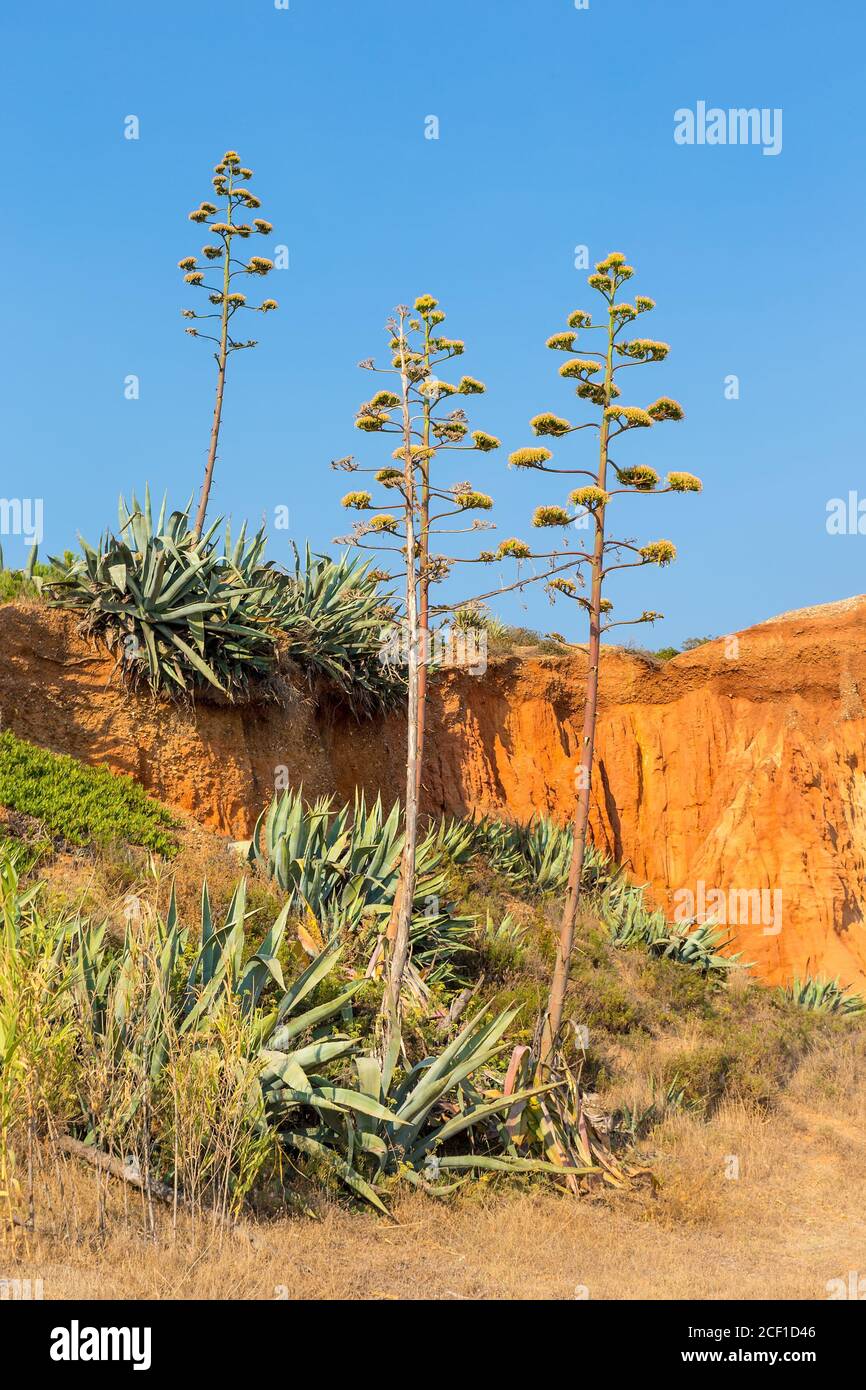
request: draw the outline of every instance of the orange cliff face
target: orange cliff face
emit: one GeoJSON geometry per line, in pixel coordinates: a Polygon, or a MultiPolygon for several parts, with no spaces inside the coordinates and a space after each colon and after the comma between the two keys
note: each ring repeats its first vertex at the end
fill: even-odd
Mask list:
{"type": "MultiPolygon", "coordinates": [[[[714,916],[727,924],[739,950],[770,983],[817,972],[866,987],[866,597],[792,613],[700,648],[663,666],[618,648],[603,653],[592,827],[595,842],[630,863],[635,879],[651,883],[657,901],[673,914],[714,916]]],[[[284,703],[229,707],[200,702],[193,711],[126,694],[112,680],[112,660],[81,642],[69,616],[26,603],[0,607],[0,713],[3,725],[44,746],[132,774],[157,796],[227,836],[246,837],[280,774],[312,795],[333,791],[345,799],[357,784],[392,799],[402,792],[405,726],[399,717],[360,725],[314,704],[302,683],[287,683],[284,703]]],[[[579,649],[569,656],[497,660],[482,677],[450,672],[434,682],[425,763],[425,799],[428,810],[524,818],[537,811],[565,820],[572,812],[582,721],[585,654],[579,649]]]]}

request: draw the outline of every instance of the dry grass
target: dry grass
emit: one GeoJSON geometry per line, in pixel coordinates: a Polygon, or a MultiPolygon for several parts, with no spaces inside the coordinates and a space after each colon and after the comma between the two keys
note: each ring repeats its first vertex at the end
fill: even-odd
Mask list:
{"type": "Polygon", "coordinates": [[[576,1200],[549,1191],[479,1184],[448,1204],[413,1194],[397,1202],[394,1224],[320,1199],[318,1219],[298,1216],[249,1223],[230,1232],[181,1216],[174,1230],[169,1209],[158,1212],[155,1242],[145,1238],[147,1224],[138,1194],[67,1159],[50,1161],[41,1176],[36,1223],[59,1234],[16,1237],[2,1264],[5,1277],[42,1278],[46,1298],[409,1299],[705,1299],[825,1299],[827,1281],[862,1267],[866,1225],[866,1135],[862,1122],[866,1098],[860,1038],[818,1048],[800,1065],[779,1111],[769,1114],[748,1103],[725,1101],[709,1121],[693,1114],[675,1114],[653,1133],[647,1145],[659,1180],[657,1192],[576,1200]],[[104,1235],[100,1235],[99,1199],[104,1199],[104,1235]]]}

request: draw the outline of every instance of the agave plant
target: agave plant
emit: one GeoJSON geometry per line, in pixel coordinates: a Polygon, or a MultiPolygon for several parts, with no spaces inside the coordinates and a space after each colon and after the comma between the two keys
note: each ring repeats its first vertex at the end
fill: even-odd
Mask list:
{"type": "Polygon", "coordinates": [[[487,951],[494,953],[503,953],[507,955],[517,955],[525,946],[528,935],[528,928],[516,922],[511,913],[505,913],[499,922],[494,921],[488,908],[484,926],[480,934],[481,941],[487,951]]]}
{"type": "Polygon", "coordinates": [[[294,571],[283,581],[271,616],[283,635],[286,653],[304,668],[310,679],[323,684],[342,699],[356,716],[371,716],[395,707],[405,698],[405,678],[398,667],[389,664],[380,634],[392,615],[387,596],[380,593],[378,576],[367,561],[345,554],[337,560],[313,554],[307,544],[304,565],[294,546],[294,571]]]}
{"type": "Polygon", "coordinates": [[[723,955],[722,951],[734,941],[714,921],[698,924],[695,920],[669,924],[662,909],[650,910],[645,903],[646,885],[632,885],[627,882],[622,872],[618,871],[597,900],[596,907],[600,918],[609,930],[612,944],[618,947],[641,947],[656,956],[671,959],[696,969],[706,976],[723,976],[736,966],[742,964],[740,953],[723,955]]]}
{"type": "Polygon", "coordinates": [[[368,808],[363,793],[356,793],[354,804],[336,808],[332,797],[319,798],[312,806],[304,802],[303,789],[283,791],[260,816],[251,841],[250,859],[261,864],[288,896],[292,907],[307,906],[318,921],[357,926],[365,913],[379,915],[389,911],[396,885],[402,842],[399,802],[386,817],[380,797],[368,808]]]}
{"type": "Polygon", "coordinates": [[[248,585],[220,551],[215,538],[219,520],[199,539],[189,527],[189,508],[166,515],[165,499],[154,526],[149,490],[141,507],[134,495],[130,507],[120,498],[118,537],[106,531],[97,550],[82,539],[82,555],[67,568],[63,578],[49,586],[54,604],[83,613],[82,629],[114,651],[125,677],[132,685],[146,683],[155,691],[171,688],[185,691],[203,682],[231,697],[246,692],[251,678],[267,676],[275,667],[276,645],[264,611],[265,585],[248,585]]]}
{"type": "MultiPolygon", "coordinates": [[[[355,981],[323,1005],[299,1012],[299,1006],[336,965],[341,951],[335,946],[322,951],[289,987],[285,986],[279,954],[289,915],[287,903],[260,944],[249,955],[245,944],[246,882],[241,879],[222,924],[214,923],[206,884],[202,890],[200,935],[188,969],[181,969],[189,948],[188,930],[179,921],[173,891],[166,920],[156,917],[144,935],[136,925],[128,926],[121,951],[111,951],[104,926],[81,925],[77,933],[74,991],[83,1021],[110,1064],[124,1072],[123,1112],[112,1114],[114,1129],[121,1132],[132,1121],[146,1092],[160,1079],[174,1039],[205,1045],[215,1021],[231,996],[249,1020],[248,1043],[250,1060],[256,1060],[272,1044],[286,1049],[289,1040],[313,1033],[313,1040],[292,1055],[300,1066],[310,1059],[320,1063],[349,1053],[358,1046],[344,1034],[321,1033],[345,1008],[363,982],[355,981]],[[265,1012],[261,1007],[263,991],[274,985],[282,996],[265,1012]],[[131,1073],[140,1084],[128,1087],[131,1073]]],[[[262,1083],[266,1108],[278,1098],[262,1083]]],[[[98,1136],[98,1120],[93,1121],[93,1138],[98,1136]]]]}
{"type": "Polygon", "coordinates": [[[368,1054],[354,1058],[357,1085],[354,1089],[320,1087],[315,1100],[305,1092],[294,1068],[275,1056],[272,1067],[285,1079],[288,1104],[308,1101],[319,1113],[318,1123],[304,1128],[283,1128],[284,1142],[326,1164],[349,1188],[379,1210],[386,1213],[381,1183],[398,1176],[438,1194],[454,1188],[438,1181],[442,1173],[498,1169],[527,1172],[563,1172],[560,1165],[503,1151],[501,1135],[495,1126],[484,1145],[484,1128],[506,1111],[552,1088],[533,1086],[514,1092],[481,1093],[472,1081],[503,1049],[502,1038],[519,1010],[507,1008],[491,1020],[484,1011],[476,1015],[438,1057],[427,1057],[399,1077],[392,1068],[399,1041],[384,1064],[368,1054]],[[452,1153],[450,1142],[471,1129],[484,1147],[468,1153],[452,1153]],[[322,1099],[333,1099],[333,1111],[323,1104],[322,1099]]]}
{"type": "Polygon", "coordinates": [[[154,524],[149,488],[142,506],[134,495],[129,506],[120,499],[118,536],[106,531],[96,549],[82,540],[82,556],[53,561],[46,587],[54,604],[82,613],[82,629],[115,652],[123,676],[131,685],[148,684],[152,690],[189,690],[205,684],[235,699],[249,694],[252,681],[260,683],[277,670],[280,648],[321,685],[338,692],[357,715],[372,715],[398,702],[403,685],[398,671],[380,661],[380,632],[389,610],[367,563],[345,556],[338,561],[306,551],[306,570],[295,548],[293,574],[265,559],[265,528],[248,537],[245,525],[233,541],[228,525],[221,538],[219,519],[199,538],[190,524],[190,505],[167,516],[165,499],[154,524]]]}
{"type": "Polygon", "coordinates": [[[796,977],[790,985],[780,990],[782,997],[810,1011],[828,1014],[851,1016],[862,1014],[866,1009],[866,1000],[860,995],[853,992],[850,986],[841,986],[838,979],[832,980],[819,976],[807,976],[803,978],[796,977]]]}
{"type": "MultiPolygon", "coordinates": [[[[483,817],[474,826],[476,851],[482,852],[493,869],[526,889],[543,894],[561,892],[567,884],[571,858],[572,832],[570,827],[562,827],[544,816],[533,816],[526,822],[509,822],[483,817]]],[[[589,848],[584,869],[584,884],[589,887],[594,886],[609,864],[607,857],[589,848]]]]}
{"type": "MultiPolygon", "coordinates": [[[[290,907],[308,910],[328,935],[358,932],[366,922],[376,930],[390,915],[397,889],[404,836],[400,803],[396,801],[386,815],[380,796],[369,807],[363,793],[356,793],[354,804],[337,807],[330,796],[307,805],[301,789],[288,789],[273,800],[259,818],[248,851],[250,860],[260,865],[288,895],[290,907]]],[[[456,821],[443,821],[432,827],[417,848],[414,910],[411,933],[415,966],[424,972],[428,983],[460,984],[459,959],[470,951],[474,925],[471,918],[455,917],[446,902],[448,866],[468,856],[472,842],[471,827],[456,821]]]]}
{"type": "Polygon", "coordinates": [[[548,1089],[526,1100],[524,1089],[536,1071],[537,1061],[534,1050],[523,1044],[513,1050],[506,1081],[506,1090],[515,1094],[515,1103],[508,1117],[506,1128],[512,1154],[542,1153],[546,1163],[563,1177],[572,1192],[578,1192],[581,1179],[599,1180],[612,1186],[627,1187],[634,1176],[647,1173],[647,1169],[623,1165],[614,1158],[611,1146],[612,1116],[600,1113],[596,1105],[598,1097],[587,1093],[581,1085],[582,1060],[575,1066],[568,1061],[562,1037],[558,1037],[552,1057],[552,1081],[548,1089]]]}

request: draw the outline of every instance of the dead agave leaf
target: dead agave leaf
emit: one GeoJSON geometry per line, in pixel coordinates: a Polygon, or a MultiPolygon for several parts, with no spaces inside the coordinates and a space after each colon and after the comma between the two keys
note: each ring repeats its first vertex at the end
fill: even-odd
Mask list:
{"type": "Polygon", "coordinates": [[[319,923],[309,905],[305,903],[305,914],[306,924],[299,923],[297,929],[298,939],[304,951],[311,957],[316,957],[325,949],[326,943],[319,923]]]}

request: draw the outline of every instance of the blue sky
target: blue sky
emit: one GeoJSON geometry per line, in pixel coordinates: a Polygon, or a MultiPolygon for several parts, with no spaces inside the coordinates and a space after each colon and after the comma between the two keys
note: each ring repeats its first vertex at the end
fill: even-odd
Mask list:
{"type": "MultiPolygon", "coordinates": [[[[622,510],[621,535],[672,538],[681,554],[674,568],[625,576],[612,590],[619,617],[649,606],[668,615],[645,639],[653,646],[738,629],[778,612],[862,592],[865,536],[826,534],[826,502],[865,485],[862,456],[863,16],[852,0],[821,8],[802,0],[735,0],[711,7],[688,0],[594,0],[582,11],[570,0],[442,0],[430,8],[388,0],[251,0],[74,6],[51,1],[4,14],[2,124],[14,168],[5,221],[4,495],[45,498],[45,551],[55,552],[115,521],[117,493],[149,485],[181,505],[201,479],[212,408],[213,362],[205,345],[185,338],[179,309],[189,301],[175,263],[202,243],[186,213],[210,192],[212,166],[228,146],[239,150],[291,265],[267,281],[281,311],[257,322],[261,347],[232,359],[215,493],[217,510],[256,521],[287,504],[294,538],[324,549],[348,524],[337,502],[348,481],[327,463],[350,452],[366,463],[384,463],[385,442],[353,429],[354,410],[370,388],[357,360],[382,353],[384,321],[393,305],[431,291],[448,312],[447,330],[468,344],[460,366],[488,384],[471,420],[502,438],[502,452],[456,462],[450,482],[466,477],[495,496],[498,535],[527,535],[534,505],[563,500],[557,483],[507,471],[506,453],[532,441],[528,418],[546,408],[578,418],[574,398],[544,342],[572,309],[592,304],[573,250],[624,250],[639,272],[633,286],[659,303],[643,328],[673,345],[668,362],[626,376],[638,405],[667,393],[684,403],[687,419],[624,440],[628,461],[691,470],[705,480],[702,496],[641,498],[622,510]],[[756,146],[675,144],[674,111],[697,106],[782,108],[783,151],[773,158],[756,146]],[[140,400],[123,399],[128,374],[140,377],[140,400]],[[140,139],[124,139],[124,117],[139,117],[140,139]],[[439,140],[424,139],[426,116],[439,117],[439,140]],[[739,377],[740,399],[725,399],[725,377],[739,377]]],[[[540,590],[497,605],[508,619],[565,631],[578,614],[551,608],[540,590]]],[[[21,563],[24,541],[2,537],[7,563],[21,563]]],[[[562,446],[577,465],[588,431],[562,446]]],[[[271,552],[286,559],[284,531],[271,552]]]]}

